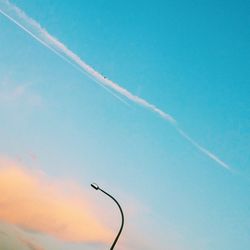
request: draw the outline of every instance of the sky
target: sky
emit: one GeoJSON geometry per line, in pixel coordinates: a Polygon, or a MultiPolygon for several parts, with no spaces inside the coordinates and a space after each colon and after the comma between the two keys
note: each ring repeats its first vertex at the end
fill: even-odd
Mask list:
{"type": "Polygon", "coordinates": [[[95,182],[119,201],[125,214],[125,226],[116,248],[122,250],[201,250],[245,250],[250,248],[250,158],[249,154],[250,142],[250,70],[250,31],[249,1],[218,0],[190,1],[179,0],[163,1],[113,1],[96,0],[92,1],[0,0],[0,193],[0,249],[41,250],[52,250],[109,249],[120,226],[120,213],[114,202],[102,193],[91,188],[90,183],[95,182]]]}

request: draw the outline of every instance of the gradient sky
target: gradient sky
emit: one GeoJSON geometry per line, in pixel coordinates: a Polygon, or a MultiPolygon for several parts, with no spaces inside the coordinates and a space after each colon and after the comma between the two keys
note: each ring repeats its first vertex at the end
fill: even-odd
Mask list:
{"type": "MultiPolygon", "coordinates": [[[[250,249],[250,158],[249,154],[250,142],[250,69],[250,3],[246,0],[233,1],[219,0],[189,1],[180,0],[154,1],[110,1],[12,0],[11,4],[15,5],[36,21],[52,35],[99,72],[126,89],[172,115],[181,127],[190,137],[230,166],[229,171],[201,152],[181,136],[173,126],[152,112],[126,99],[127,105],[102,88],[94,81],[81,73],[39,43],[0,13],[0,177],[7,182],[1,185],[0,214],[0,248],[11,249],[55,250],[108,249],[108,243],[119,227],[120,220],[119,213],[112,201],[90,188],[90,183],[95,182],[118,199],[124,209],[126,219],[124,231],[116,249],[137,250],[243,250],[250,249]],[[40,216],[46,220],[47,224],[35,219],[40,216]],[[33,217],[27,218],[26,208],[33,217]],[[22,207],[23,211],[12,209],[22,207]],[[60,225],[67,227],[66,232],[60,225]]],[[[6,10],[6,0],[0,0],[0,10],[6,10]]]]}

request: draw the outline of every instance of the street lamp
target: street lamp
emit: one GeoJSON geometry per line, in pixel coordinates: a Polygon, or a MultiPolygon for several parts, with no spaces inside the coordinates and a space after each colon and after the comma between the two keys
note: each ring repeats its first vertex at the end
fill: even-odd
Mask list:
{"type": "Polygon", "coordinates": [[[118,206],[121,213],[121,216],[122,220],[120,229],[110,249],[111,250],[113,250],[118,240],[123,228],[124,224],[124,215],[121,207],[117,200],[112,196],[105,191],[100,188],[96,183],[92,183],[91,186],[92,187],[96,190],[99,190],[111,198],[118,206]]]}

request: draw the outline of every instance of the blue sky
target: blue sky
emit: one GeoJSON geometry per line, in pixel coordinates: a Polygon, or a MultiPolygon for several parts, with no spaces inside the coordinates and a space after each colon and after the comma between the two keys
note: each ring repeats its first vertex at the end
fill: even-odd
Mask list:
{"type": "MultiPolygon", "coordinates": [[[[200,151],[178,133],[172,125],[154,113],[121,96],[130,105],[126,105],[43,46],[5,17],[0,14],[0,138],[0,154],[22,163],[29,169],[39,169],[55,180],[67,178],[79,184],[91,197],[90,203],[97,207],[103,206],[109,217],[102,222],[114,231],[119,223],[119,217],[112,218],[111,211],[116,210],[106,198],[90,190],[89,185],[94,180],[118,198],[127,213],[126,228],[121,244],[124,249],[165,249],[244,250],[250,248],[250,207],[249,194],[250,188],[249,127],[249,65],[250,61],[249,34],[249,1],[242,1],[107,1],[11,1],[45,29],[96,70],[132,93],[148,101],[175,118],[182,129],[194,140],[230,166],[229,171],[200,151]]],[[[0,1],[0,10],[7,10],[4,1],[0,1]]],[[[49,247],[45,237],[40,244],[49,247]]],[[[72,244],[71,249],[79,249],[79,245],[72,244]]],[[[56,244],[63,245],[60,239],[56,244]]],[[[89,247],[83,242],[81,246],[89,247]]],[[[90,248],[99,249],[97,245],[90,248]]]]}

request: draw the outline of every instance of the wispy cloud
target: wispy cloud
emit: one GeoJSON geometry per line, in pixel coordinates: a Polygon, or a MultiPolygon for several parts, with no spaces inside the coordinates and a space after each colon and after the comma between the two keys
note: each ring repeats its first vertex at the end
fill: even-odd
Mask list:
{"type": "Polygon", "coordinates": [[[33,106],[41,106],[42,104],[42,98],[31,89],[31,84],[16,84],[12,79],[8,79],[3,77],[4,78],[0,78],[0,102],[9,103],[21,102],[26,103],[33,106]]]}
{"type": "Polygon", "coordinates": [[[24,97],[25,91],[25,86],[22,85],[16,86],[10,89],[3,89],[3,84],[1,84],[0,87],[0,100],[7,101],[11,101],[16,100],[22,97],[23,95],[24,97]]]}
{"type": "Polygon", "coordinates": [[[50,34],[37,22],[33,19],[26,15],[24,11],[12,4],[7,0],[3,0],[2,8],[0,8],[0,13],[6,17],[18,26],[36,40],[69,64],[76,68],[86,75],[92,79],[101,86],[103,86],[107,89],[111,90],[111,93],[124,102],[124,100],[120,97],[123,97],[130,101],[139,105],[149,110],[158,115],[172,125],[182,137],[191,143],[195,148],[208,157],[217,163],[222,167],[230,171],[230,166],[222,160],[217,156],[199,144],[189,136],[186,132],[181,129],[176,120],[173,116],[157,107],[157,106],[138,96],[132,93],[117,83],[109,79],[101,74],[92,67],[82,60],[79,56],[69,49],[61,42],[56,38],[50,34]]]}
{"type": "Polygon", "coordinates": [[[55,237],[61,240],[72,242],[100,242],[104,243],[109,241],[112,237],[110,230],[99,222],[97,220],[92,213],[88,200],[80,188],[58,181],[49,179],[44,173],[36,171],[31,171],[17,163],[4,157],[0,157],[0,194],[0,220],[4,221],[11,224],[18,225],[19,227],[44,233],[55,237]]]}

